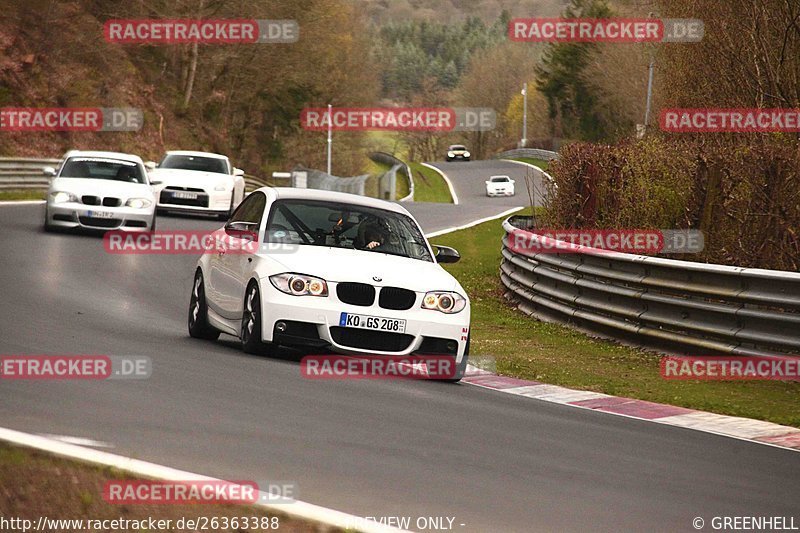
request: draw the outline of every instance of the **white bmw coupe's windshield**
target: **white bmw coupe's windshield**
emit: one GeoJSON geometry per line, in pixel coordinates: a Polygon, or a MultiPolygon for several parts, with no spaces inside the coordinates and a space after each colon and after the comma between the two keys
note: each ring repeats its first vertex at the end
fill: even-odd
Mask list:
{"type": "Polygon", "coordinates": [[[115,181],[121,181],[133,183],[146,183],[145,178],[139,166],[135,162],[114,159],[91,157],[71,157],[66,161],[60,174],[60,177],[72,178],[78,178],[101,179],[115,181]]]}
{"type": "Polygon", "coordinates": [[[414,221],[406,215],[386,210],[335,202],[300,200],[280,200],[273,204],[265,236],[265,242],[343,248],[390,254],[431,262],[433,259],[422,233],[414,221]]]}

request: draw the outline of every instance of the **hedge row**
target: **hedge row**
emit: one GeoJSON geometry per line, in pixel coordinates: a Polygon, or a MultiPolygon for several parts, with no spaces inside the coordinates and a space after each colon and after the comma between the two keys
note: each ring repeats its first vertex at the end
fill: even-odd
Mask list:
{"type": "Polygon", "coordinates": [[[556,186],[550,186],[544,223],[552,227],[587,228],[629,228],[700,229],[705,233],[705,253],[679,258],[732,265],[797,271],[800,264],[800,150],[796,139],[778,136],[751,138],[748,144],[724,139],[711,142],[707,138],[654,136],[635,141],[624,141],[615,145],[576,143],[561,148],[559,160],[549,167],[556,186]]]}

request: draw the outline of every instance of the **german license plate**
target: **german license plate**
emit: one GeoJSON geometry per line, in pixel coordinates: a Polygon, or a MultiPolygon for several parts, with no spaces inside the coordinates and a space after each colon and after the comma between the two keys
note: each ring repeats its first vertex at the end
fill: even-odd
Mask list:
{"type": "Polygon", "coordinates": [[[406,320],[402,319],[396,319],[350,313],[342,312],[340,316],[339,326],[380,331],[400,333],[404,333],[406,326],[406,320]]]}
{"type": "Polygon", "coordinates": [[[114,217],[113,213],[104,211],[88,211],[88,216],[93,218],[110,219],[114,217]]]}
{"type": "Polygon", "coordinates": [[[180,199],[194,200],[198,198],[198,193],[194,192],[179,191],[173,193],[173,197],[180,199]]]}

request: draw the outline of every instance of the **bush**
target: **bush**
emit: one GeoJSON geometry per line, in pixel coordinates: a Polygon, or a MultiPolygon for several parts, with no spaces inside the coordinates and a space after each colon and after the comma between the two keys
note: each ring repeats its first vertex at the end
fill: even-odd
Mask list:
{"type": "Polygon", "coordinates": [[[655,136],[636,141],[624,141],[614,145],[576,143],[562,147],[560,159],[551,164],[550,171],[556,183],[548,190],[544,223],[550,227],[589,228],[701,229],[705,234],[705,253],[680,258],[732,265],[797,271],[800,260],[800,150],[793,139],[780,136],[752,137],[747,144],[726,137],[712,142],[693,137],[663,137],[655,136]]]}

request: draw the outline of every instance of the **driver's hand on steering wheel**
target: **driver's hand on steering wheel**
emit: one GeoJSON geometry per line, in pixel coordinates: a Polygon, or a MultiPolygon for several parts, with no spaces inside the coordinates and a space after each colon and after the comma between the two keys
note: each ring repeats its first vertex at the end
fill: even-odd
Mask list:
{"type": "Polygon", "coordinates": [[[381,245],[381,243],[376,241],[371,241],[371,242],[367,244],[367,248],[370,249],[372,249],[381,245]]]}

